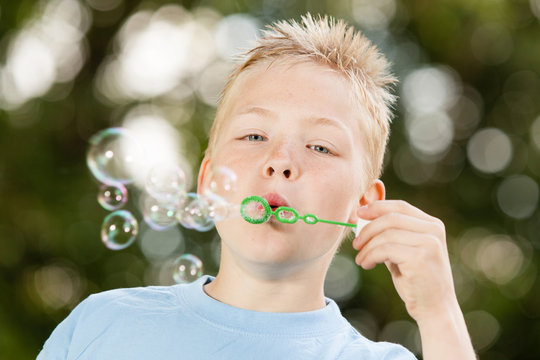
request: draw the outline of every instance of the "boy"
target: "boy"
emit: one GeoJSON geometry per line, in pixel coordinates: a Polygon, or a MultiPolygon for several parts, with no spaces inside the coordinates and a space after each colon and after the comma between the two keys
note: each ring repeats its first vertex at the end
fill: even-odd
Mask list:
{"type": "MultiPolygon", "coordinates": [[[[409,313],[419,324],[424,359],[471,359],[475,357],[455,294],[445,242],[443,223],[404,202],[385,200],[384,184],[378,180],[389,130],[390,107],[394,99],[389,88],[395,81],[389,72],[387,62],[366,39],[341,22],[326,18],[315,19],[307,15],[301,24],[281,22],[266,32],[244,62],[233,72],[223,94],[210,135],[209,146],[199,173],[199,193],[209,185],[213,166],[228,166],[238,175],[238,190],[231,202],[239,203],[245,196],[258,195],[266,198],[271,206],[292,206],[301,214],[313,213],[321,218],[353,223],[359,218],[371,220],[353,241],[357,264],[367,270],[384,262],[391,273],[395,286],[409,313]]],[[[399,345],[371,342],[356,332],[340,314],[335,302],[324,297],[323,285],[326,272],[345,234],[345,228],[327,224],[282,224],[273,219],[264,224],[253,225],[235,217],[215,224],[222,239],[221,266],[216,278],[204,277],[189,285],[114,290],[89,297],[54,331],[38,358],[43,359],[319,359],[414,359],[413,355],[399,345]]]]}

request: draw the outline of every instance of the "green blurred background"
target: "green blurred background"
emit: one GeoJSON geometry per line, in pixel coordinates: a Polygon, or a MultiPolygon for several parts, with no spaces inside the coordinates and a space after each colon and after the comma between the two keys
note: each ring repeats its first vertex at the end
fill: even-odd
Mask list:
{"type": "MultiPolygon", "coordinates": [[[[237,0],[163,1],[87,0],[0,1],[0,359],[33,359],[50,333],[75,305],[91,293],[119,287],[172,284],[171,262],[182,253],[193,253],[203,260],[207,274],[216,274],[220,242],[214,230],[202,234],[179,226],[158,233],[144,224],[137,206],[138,187],[131,186],[128,206],[142,223],[136,244],[122,251],[107,250],[100,240],[100,226],[107,213],[96,201],[99,185],[87,169],[85,161],[91,135],[110,126],[123,126],[143,133],[157,160],[172,159],[182,165],[193,185],[218,95],[239,48],[246,48],[264,25],[281,18],[296,18],[308,11],[343,18],[362,31],[388,55],[400,80],[398,104],[383,177],[390,197],[403,199],[442,219],[447,226],[448,242],[458,296],[477,351],[485,359],[540,359],[540,212],[538,208],[540,171],[540,0],[378,0],[237,0]]],[[[326,292],[340,303],[345,316],[370,339],[397,341],[419,354],[418,330],[404,309],[383,266],[365,273],[352,264],[353,252],[345,245],[329,271],[326,292]]]]}

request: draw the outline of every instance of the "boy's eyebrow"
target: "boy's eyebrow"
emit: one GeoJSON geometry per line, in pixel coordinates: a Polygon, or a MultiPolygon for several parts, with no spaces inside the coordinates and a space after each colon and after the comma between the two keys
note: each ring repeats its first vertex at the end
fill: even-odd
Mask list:
{"type": "Polygon", "coordinates": [[[267,109],[255,106],[252,106],[240,111],[238,115],[254,114],[264,116],[264,117],[268,117],[274,114],[272,111],[267,109]]]}
{"type": "MultiPolygon", "coordinates": [[[[331,126],[347,132],[349,131],[343,123],[339,121],[332,118],[324,117],[312,116],[305,119],[309,121],[316,125],[331,126]]],[[[239,115],[255,114],[264,117],[270,117],[276,114],[272,111],[265,108],[255,106],[251,106],[239,112],[238,116],[239,115]]]]}

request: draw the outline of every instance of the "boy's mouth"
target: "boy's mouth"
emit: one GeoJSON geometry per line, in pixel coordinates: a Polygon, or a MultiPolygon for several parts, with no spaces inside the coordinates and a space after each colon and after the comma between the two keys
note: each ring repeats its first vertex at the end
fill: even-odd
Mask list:
{"type": "Polygon", "coordinates": [[[290,206],[288,202],[283,197],[278,194],[274,193],[268,193],[262,196],[268,203],[272,209],[273,210],[274,210],[279,207],[286,206],[284,207],[288,207],[290,206]]]}

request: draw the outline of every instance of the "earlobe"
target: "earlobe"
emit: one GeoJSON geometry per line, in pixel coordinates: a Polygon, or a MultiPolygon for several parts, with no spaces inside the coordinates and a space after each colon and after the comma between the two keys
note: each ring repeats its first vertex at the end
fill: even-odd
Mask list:
{"type": "Polygon", "coordinates": [[[197,191],[198,195],[203,193],[206,186],[207,186],[206,181],[207,183],[207,177],[210,165],[210,158],[206,155],[203,159],[201,163],[198,176],[197,191]]]}

